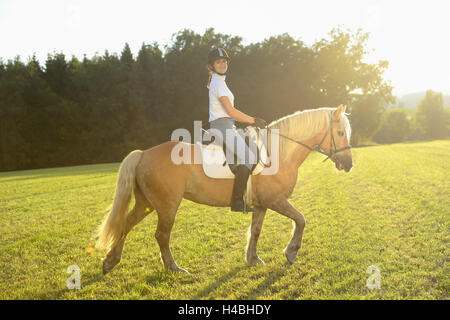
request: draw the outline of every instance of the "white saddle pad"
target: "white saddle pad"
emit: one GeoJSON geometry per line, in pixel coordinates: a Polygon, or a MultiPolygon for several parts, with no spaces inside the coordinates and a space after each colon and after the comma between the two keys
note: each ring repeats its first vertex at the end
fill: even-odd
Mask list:
{"type": "MultiPolygon", "coordinates": [[[[202,164],[204,172],[209,178],[228,179],[234,179],[235,176],[230,169],[228,163],[223,165],[226,160],[226,157],[222,147],[217,145],[211,144],[206,146],[199,142],[196,143],[200,146],[202,157],[202,164]]],[[[258,137],[258,133],[254,127],[247,127],[246,131],[249,133],[249,138],[256,142],[256,144],[260,153],[260,160],[251,174],[256,175],[260,173],[264,168],[263,164],[267,164],[268,158],[266,148],[261,137],[258,137]]]]}

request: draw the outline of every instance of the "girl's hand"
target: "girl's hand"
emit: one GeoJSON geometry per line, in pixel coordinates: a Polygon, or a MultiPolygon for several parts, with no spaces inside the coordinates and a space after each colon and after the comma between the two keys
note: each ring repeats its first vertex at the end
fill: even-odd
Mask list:
{"type": "Polygon", "coordinates": [[[263,129],[267,127],[267,124],[265,120],[258,118],[254,118],[254,123],[253,123],[256,127],[261,128],[263,129]]]}

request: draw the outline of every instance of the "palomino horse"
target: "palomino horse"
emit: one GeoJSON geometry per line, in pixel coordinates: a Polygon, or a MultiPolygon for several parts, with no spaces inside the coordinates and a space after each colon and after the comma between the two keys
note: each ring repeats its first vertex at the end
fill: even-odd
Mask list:
{"type": "MultiPolygon", "coordinates": [[[[169,141],[144,151],[134,150],[121,163],[113,202],[109,214],[100,226],[96,246],[107,251],[103,263],[103,274],[110,272],[120,261],[126,237],[130,230],[152,211],[156,210],[158,217],[157,229],[155,235],[160,248],[160,254],[165,268],[175,271],[187,272],[176,264],[169,246],[170,236],[177,210],[183,198],[202,204],[213,206],[230,207],[233,179],[212,179],[205,175],[201,164],[174,164],[171,160],[171,150],[179,141],[169,141]],[[135,198],[134,208],[127,212],[133,190],[135,198]]],[[[341,105],[336,108],[322,108],[297,112],[273,122],[267,127],[279,130],[279,167],[276,174],[251,176],[253,186],[252,201],[255,209],[253,213],[246,253],[247,262],[252,265],[264,262],[257,256],[257,244],[267,208],[273,210],[293,220],[295,224],[293,235],[284,252],[289,263],[293,263],[301,246],[305,222],[304,215],[295,208],[288,200],[296,184],[299,167],[310,153],[313,146],[318,146],[321,152],[327,154],[338,170],[350,171],[353,165],[352,155],[349,144],[351,129],[345,113],[346,106],[341,105]]],[[[192,156],[199,146],[190,144],[192,156]]]]}

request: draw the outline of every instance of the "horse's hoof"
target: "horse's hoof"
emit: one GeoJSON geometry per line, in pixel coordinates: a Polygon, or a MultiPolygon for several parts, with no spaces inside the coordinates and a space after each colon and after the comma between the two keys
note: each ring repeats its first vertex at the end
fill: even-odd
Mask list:
{"type": "Polygon", "coordinates": [[[257,257],[255,258],[254,258],[250,260],[248,260],[248,264],[252,266],[255,266],[259,264],[265,264],[265,262],[258,257],[257,257]]]}
{"type": "Polygon", "coordinates": [[[111,271],[112,269],[112,268],[108,266],[104,263],[103,266],[102,270],[103,274],[104,275],[105,275],[111,271]]]}
{"type": "Polygon", "coordinates": [[[187,271],[187,270],[180,268],[176,271],[184,273],[188,275],[191,275],[190,272],[187,271]]]}
{"type": "Polygon", "coordinates": [[[184,273],[190,275],[190,273],[186,270],[177,266],[173,267],[171,267],[167,269],[173,272],[179,272],[184,273]]]}
{"type": "Polygon", "coordinates": [[[103,275],[105,275],[111,271],[120,261],[120,259],[114,259],[112,262],[110,258],[109,260],[105,260],[103,261],[103,265],[102,269],[103,271],[103,275]]]}
{"type": "Polygon", "coordinates": [[[295,253],[289,253],[285,250],[284,252],[287,259],[290,264],[292,265],[295,261],[297,254],[295,253]]]}

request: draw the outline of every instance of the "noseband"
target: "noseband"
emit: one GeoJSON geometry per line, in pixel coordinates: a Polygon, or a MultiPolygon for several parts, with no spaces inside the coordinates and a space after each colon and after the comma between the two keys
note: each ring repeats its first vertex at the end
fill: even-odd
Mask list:
{"type": "MultiPolygon", "coordinates": [[[[334,156],[335,154],[351,148],[353,147],[350,145],[347,146],[342,148],[336,149],[336,145],[332,128],[332,123],[334,122],[338,122],[341,120],[333,120],[332,117],[332,112],[329,113],[330,117],[330,120],[328,128],[320,143],[313,147],[310,146],[300,141],[295,140],[280,133],[278,133],[278,135],[284,138],[294,142],[298,144],[307,148],[312,151],[316,151],[328,157],[323,160],[323,162],[334,156]],[[329,131],[331,135],[330,149],[329,154],[326,153],[321,147],[321,146],[328,134],[329,131]]],[[[269,130],[272,132],[270,129],[269,130]]]]}

